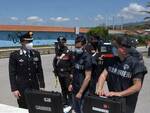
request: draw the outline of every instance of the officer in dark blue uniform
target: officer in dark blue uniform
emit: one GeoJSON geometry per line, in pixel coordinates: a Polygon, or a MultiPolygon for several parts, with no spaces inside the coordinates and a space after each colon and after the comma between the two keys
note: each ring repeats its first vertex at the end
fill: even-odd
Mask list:
{"type": "Polygon", "coordinates": [[[86,50],[91,54],[92,62],[92,74],[91,78],[89,91],[90,95],[95,95],[96,88],[96,84],[98,80],[99,76],[103,70],[104,68],[104,61],[101,56],[101,52],[100,51],[101,45],[103,45],[103,43],[99,36],[90,36],[89,39],[89,41],[87,45],[86,46],[86,50]]]}
{"type": "Polygon", "coordinates": [[[68,88],[70,83],[72,79],[72,56],[70,51],[66,45],[66,41],[67,41],[65,37],[61,36],[57,39],[58,41],[55,45],[55,52],[56,54],[53,61],[53,64],[55,76],[58,76],[60,85],[61,87],[63,98],[63,104],[66,105],[70,105],[72,102],[72,97],[71,92],[68,91],[68,88]]]}
{"type": "Polygon", "coordinates": [[[45,86],[43,74],[43,69],[42,69],[40,53],[32,48],[33,45],[32,40],[33,42],[32,34],[33,36],[32,32],[27,32],[27,33],[23,35],[20,37],[20,41],[21,45],[22,45],[20,49],[15,51],[10,54],[9,63],[9,76],[10,80],[11,90],[13,94],[17,99],[17,101],[19,105],[19,107],[23,108],[27,108],[27,103],[26,105],[24,94],[25,90],[30,89],[35,89],[39,90],[39,88],[44,88],[45,86]]]}
{"type": "MultiPolygon", "coordinates": [[[[128,45],[128,40],[124,38],[122,38],[121,43],[116,43],[118,44],[117,49],[118,57],[115,57],[112,63],[108,64],[108,66],[102,73],[99,79],[98,85],[98,89],[97,94],[101,96],[106,96],[111,97],[115,96],[124,98],[126,101],[126,113],[134,113],[138,97],[139,92],[142,87],[143,79],[144,81],[144,76],[147,72],[147,70],[143,63],[142,63],[136,58],[132,56],[128,53],[129,46],[128,45]],[[104,82],[107,81],[108,89],[109,87],[109,92],[107,93],[103,90],[104,82]]],[[[118,41],[119,40],[115,41],[118,42],[118,41]]]]}
{"type": "Polygon", "coordinates": [[[76,113],[82,113],[82,104],[83,106],[84,97],[88,92],[89,84],[91,77],[92,65],[91,56],[88,52],[87,53],[85,49],[86,39],[84,36],[77,36],[77,38],[75,40],[75,46],[74,61],[73,78],[72,83],[69,87],[70,92],[72,89],[73,97],[73,106],[76,113]]]}

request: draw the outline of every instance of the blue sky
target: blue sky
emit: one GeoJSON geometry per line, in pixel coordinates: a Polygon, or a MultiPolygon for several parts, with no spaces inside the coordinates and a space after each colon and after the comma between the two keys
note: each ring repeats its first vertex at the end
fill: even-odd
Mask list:
{"type": "Polygon", "coordinates": [[[60,26],[65,26],[72,27],[76,26],[83,27],[87,27],[94,26],[102,24],[110,25],[111,24],[119,24],[123,23],[134,22],[143,21],[143,18],[148,15],[140,12],[142,10],[150,10],[146,7],[146,3],[150,1],[148,0],[0,0],[0,24],[7,24],[28,25],[39,25],[60,26]]]}

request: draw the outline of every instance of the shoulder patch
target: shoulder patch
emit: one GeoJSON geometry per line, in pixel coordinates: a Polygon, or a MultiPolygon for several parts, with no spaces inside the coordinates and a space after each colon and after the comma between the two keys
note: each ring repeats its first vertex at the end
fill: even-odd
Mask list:
{"type": "Polygon", "coordinates": [[[123,69],[126,70],[130,68],[128,64],[124,64],[123,69]]]}

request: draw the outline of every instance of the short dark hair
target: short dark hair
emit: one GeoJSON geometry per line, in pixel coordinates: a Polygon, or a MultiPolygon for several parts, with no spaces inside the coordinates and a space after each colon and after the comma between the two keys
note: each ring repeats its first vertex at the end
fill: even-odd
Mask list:
{"type": "Polygon", "coordinates": [[[131,41],[129,37],[121,36],[119,36],[115,38],[116,41],[118,45],[128,48],[132,47],[131,41]]]}
{"type": "Polygon", "coordinates": [[[75,40],[75,44],[81,42],[83,46],[85,43],[86,45],[86,40],[85,36],[81,35],[77,35],[77,36],[75,40]]]}

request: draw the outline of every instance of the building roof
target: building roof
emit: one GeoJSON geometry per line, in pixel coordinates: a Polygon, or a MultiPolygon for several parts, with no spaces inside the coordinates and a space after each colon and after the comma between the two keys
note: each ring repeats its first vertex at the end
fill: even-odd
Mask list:
{"type": "MultiPolygon", "coordinates": [[[[59,27],[45,26],[38,26],[24,25],[0,25],[0,31],[36,31],[51,32],[76,32],[76,28],[66,27],[59,27]]],[[[87,28],[80,28],[80,33],[84,33],[88,32],[89,29],[87,28]]]]}

